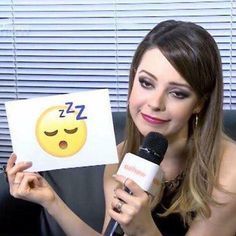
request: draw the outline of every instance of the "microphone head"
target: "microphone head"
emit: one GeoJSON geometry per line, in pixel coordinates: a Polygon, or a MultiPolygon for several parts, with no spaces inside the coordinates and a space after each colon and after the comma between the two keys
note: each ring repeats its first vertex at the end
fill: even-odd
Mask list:
{"type": "Polygon", "coordinates": [[[139,156],[152,162],[159,165],[163,159],[168,146],[168,142],[166,138],[161,134],[157,132],[150,132],[144,139],[143,144],[139,151],[139,156]]]}
{"type": "Polygon", "coordinates": [[[166,151],[168,146],[168,142],[166,138],[161,134],[157,132],[150,132],[144,139],[142,147],[145,148],[147,148],[162,156],[164,156],[164,155],[166,151]]]}

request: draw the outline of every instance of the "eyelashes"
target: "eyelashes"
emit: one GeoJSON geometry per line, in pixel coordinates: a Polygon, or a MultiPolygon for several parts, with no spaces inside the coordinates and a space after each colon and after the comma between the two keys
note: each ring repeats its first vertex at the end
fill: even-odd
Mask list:
{"type": "MultiPolygon", "coordinates": [[[[77,126],[76,128],[72,129],[64,129],[65,133],[69,134],[73,134],[77,132],[78,130],[77,126]]],[[[44,133],[45,135],[50,137],[51,136],[55,136],[58,132],[58,130],[56,130],[51,132],[47,131],[44,131],[44,133]]]]}
{"type": "MultiPolygon", "coordinates": [[[[188,98],[191,94],[187,91],[180,88],[169,88],[168,91],[168,93],[172,96],[177,99],[183,99],[188,98]]],[[[156,85],[149,78],[142,76],[139,77],[139,82],[142,88],[149,90],[151,89],[155,89],[156,85]]]]}
{"type": "Polygon", "coordinates": [[[145,88],[149,88],[153,87],[152,83],[147,79],[146,78],[142,76],[142,77],[139,78],[139,82],[142,87],[145,88]]]}
{"type": "Polygon", "coordinates": [[[178,91],[172,91],[171,94],[175,97],[179,99],[189,98],[187,97],[191,96],[186,92],[184,92],[180,91],[182,92],[178,91]]]}

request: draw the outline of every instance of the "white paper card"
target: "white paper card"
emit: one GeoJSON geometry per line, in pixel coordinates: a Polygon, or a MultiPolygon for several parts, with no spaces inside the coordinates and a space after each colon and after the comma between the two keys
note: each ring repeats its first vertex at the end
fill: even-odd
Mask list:
{"type": "Polygon", "coordinates": [[[109,94],[107,89],[89,91],[69,94],[42,97],[23,100],[10,101],[5,103],[13,150],[17,155],[17,161],[32,161],[33,165],[28,171],[40,171],[65,168],[88,166],[117,163],[118,159],[111,111],[109,99],[109,94]]]}

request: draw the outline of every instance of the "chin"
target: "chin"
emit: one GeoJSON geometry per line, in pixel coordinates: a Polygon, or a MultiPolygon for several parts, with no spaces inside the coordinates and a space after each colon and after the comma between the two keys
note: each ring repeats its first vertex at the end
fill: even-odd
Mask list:
{"type": "Polygon", "coordinates": [[[160,133],[164,135],[162,131],[154,128],[152,128],[148,127],[150,128],[145,128],[139,129],[140,132],[144,137],[148,135],[146,134],[149,134],[151,132],[156,132],[160,133]]]}

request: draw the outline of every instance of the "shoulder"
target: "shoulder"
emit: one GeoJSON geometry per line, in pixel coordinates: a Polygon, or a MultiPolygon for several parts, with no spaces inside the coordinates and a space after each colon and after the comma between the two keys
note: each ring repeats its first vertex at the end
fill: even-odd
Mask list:
{"type": "Polygon", "coordinates": [[[236,165],[236,142],[227,138],[224,137],[222,140],[221,162],[220,166],[219,175],[219,182],[222,187],[226,190],[230,192],[236,193],[236,173],[235,169],[236,165]]]}
{"type": "Polygon", "coordinates": [[[236,163],[236,143],[233,141],[223,137],[221,144],[221,151],[219,156],[221,160],[220,164],[219,175],[219,183],[221,188],[213,188],[212,197],[218,204],[210,203],[209,206],[212,214],[208,217],[204,217],[200,215],[197,216],[191,225],[187,235],[225,235],[234,235],[236,228],[236,183],[236,173],[235,169],[236,163]]]}
{"type": "Polygon", "coordinates": [[[117,145],[117,151],[119,159],[120,162],[121,160],[122,156],[121,158],[123,148],[124,146],[125,141],[123,141],[117,145]]]}

